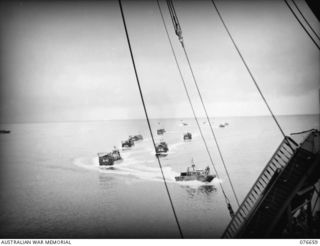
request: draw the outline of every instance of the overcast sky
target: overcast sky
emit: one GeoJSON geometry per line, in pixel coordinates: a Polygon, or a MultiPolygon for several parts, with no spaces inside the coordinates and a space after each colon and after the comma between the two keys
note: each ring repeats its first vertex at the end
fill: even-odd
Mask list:
{"type": "MultiPolygon", "coordinates": [[[[95,120],[137,118],[144,117],[118,4],[116,1],[42,2],[1,2],[1,26],[0,59],[1,73],[1,101],[0,110],[2,122],[62,121],[79,120],[95,120]]],[[[234,1],[220,0],[216,3],[242,53],[269,103],[276,114],[306,114],[319,113],[319,72],[320,62],[319,51],[299,24],[282,0],[266,1],[234,1]]],[[[181,25],[186,46],[206,105],[210,116],[239,115],[264,115],[268,112],[216,13],[210,0],[200,0],[188,1],[174,0],[177,14],[181,25]]],[[[165,117],[188,117],[192,115],[170,48],[155,0],[143,1],[134,1],[122,0],[139,76],[150,116],[154,118],[165,117]]],[[[174,33],[165,2],[161,0],[161,4],[176,52],[199,116],[203,113],[180,45],[174,33]]],[[[319,33],[319,23],[305,2],[295,0],[315,30],[319,33]]]]}

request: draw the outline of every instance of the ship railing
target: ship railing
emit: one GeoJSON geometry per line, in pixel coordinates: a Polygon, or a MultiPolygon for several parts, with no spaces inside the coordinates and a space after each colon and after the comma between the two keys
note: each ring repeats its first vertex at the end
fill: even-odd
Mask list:
{"type": "Polygon", "coordinates": [[[234,238],[241,229],[246,223],[249,217],[249,216],[256,206],[261,198],[267,186],[273,182],[270,182],[275,175],[273,175],[277,173],[281,170],[287,165],[294,154],[296,150],[299,146],[294,140],[286,136],[280,144],[273,155],[270,160],[265,167],[250,190],[230,222],[227,227],[222,236],[222,238],[234,238]]]}

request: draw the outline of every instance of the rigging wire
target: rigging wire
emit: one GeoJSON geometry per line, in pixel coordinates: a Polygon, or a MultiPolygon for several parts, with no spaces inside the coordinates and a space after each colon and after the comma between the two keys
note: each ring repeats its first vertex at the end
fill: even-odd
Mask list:
{"type": "MultiPolygon", "coordinates": [[[[215,144],[216,144],[219,155],[223,165],[229,181],[234,196],[237,203],[238,207],[240,207],[240,204],[234,188],[233,184],[224,159],[216,136],[213,130],[213,126],[212,125],[209,117],[198,85],[192,66],[185,46],[184,41],[183,43],[182,31],[181,32],[179,38],[180,42],[181,42],[184,53],[186,57],[189,68],[190,69],[194,84],[195,84],[200,100],[206,116],[207,121],[208,121],[211,132],[214,139],[215,144]]],[[[169,9],[172,8],[172,12],[175,14],[174,18],[176,23],[179,28],[179,30],[182,30],[180,25],[175,11],[174,8],[173,2],[171,0],[167,0],[167,2],[169,9]]]]}
{"type": "Polygon", "coordinates": [[[303,131],[300,132],[290,133],[290,135],[295,135],[302,134],[310,132],[316,131],[316,129],[311,129],[303,131]]]}
{"type": "Polygon", "coordinates": [[[179,38],[179,40],[183,46],[183,43],[182,30],[178,20],[177,15],[173,6],[173,3],[171,1],[167,1],[167,3],[169,7],[169,11],[171,18],[175,31],[176,34],[179,38]]]}
{"type": "Polygon", "coordinates": [[[284,132],[275,116],[268,103],[261,90],[252,73],[249,67],[243,57],[240,51],[231,34],[229,30],[222,17],[222,16],[215,3],[214,0],[211,0],[212,3],[224,27],[236,50],[240,57],[250,76],[254,84],[269,111],[272,117],[280,131],[284,138],[285,139],[292,150],[293,151],[294,151],[284,132]]]}
{"type": "MultiPolygon", "coordinates": [[[[133,66],[137,83],[139,90],[140,95],[144,110],[149,129],[153,144],[155,150],[156,150],[156,146],[151,126],[146,107],[139,79],[137,71],[133,54],[130,41],[126,23],[122,5],[121,0],[118,0],[120,8],[122,18],[126,36],[127,41],[133,66]]],[[[170,203],[179,232],[181,238],[183,238],[183,234],[181,228],[175,209],[173,203],[168,187],[163,171],[159,156],[157,156],[158,163],[160,168],[165,187],[170,203]]]]}
{"type": "Polygon", "coordinates": [[[312,214],[315,210],[316,206],[320,196],[319,190],[318,192],[316,185],[314,185],[314,189],[317,195],[317,197],[314,203],[314,205],[312,209],[312,214]]]}
{"type": "Polygon", "coordinates": [[[317,38],[320,40],[320,37],[313,28],[310,24],[309,22],[305,17],[299,8],[295,1],[296,0],[292,0],[293,3],[300,14],[309,27],[317,38]]]}
{"type": "Polygon", "coordinates": [[[227,175],[229,181],[238,206],[240,206],[240,204],[237,196],[235,192],[235,190],[225,163],[217,138],[213,130],[213,128],[210,119],[208,115],[207,110],[204,104],[203,99],[194,74],[189,58],[186,49],[184,45],[183,48],[189,67],[198,92],[206,117],[209,124],[210,128],[212,134],[217,147],[218,152],[223,165],[227,175]]]}
{"type": "MultiPolygon", "coordinates": [[[[214,164],[206,141],[204,137],[204,135],[202,131],[191,100],[182,72],[175,53],[173,46],[167,27],[159,1],[160,0],[157,0],[157,2],[162,21],[164,26],[171,49],[177,67],[179,72],[180,77],[188,99],[194,117],[200,133],[201,137],[203,141],[210,160],[210,161],[219,180],[219,176],[216,168],[214,164]]],[[[223,188],[221,183],[219,183],[226,202],[228,204],[228,208],[230,207],[229,211],[231,211],[232,209],[232,216],[233,212],[232,207],[231,208],[230,202],[223,188]]]]}
{"type": "Polygon", "coordinates": [[[319,50],[320,48],[320,47],[314,39],[310,34],[303,24],[302,23],[296,14],[293,10],[292,8],[287,1],[288,0],[284,0],[284,1],[288,7],[289,9],[292,13],[301,26],[313,42],[317,47],[319,50]]]}

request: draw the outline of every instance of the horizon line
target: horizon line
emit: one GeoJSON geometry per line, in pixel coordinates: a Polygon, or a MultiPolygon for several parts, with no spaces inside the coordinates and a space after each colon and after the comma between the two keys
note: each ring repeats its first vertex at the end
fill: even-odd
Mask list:
{"type": "MultiPolygon", "coordinates": [[[[91,122],[97,122],[110,121],[131,120],[147,120],[145,119],[147,118],[144,117],[140,118],[120,118],[106,119],[102,119],[74,120],[70,120],[42,121],[27,121],[7,122],[0,122],[0,124],[37,124],[44,123],[42,124],[51,123],[70,123],[91,122]]],[[[270,115],[229,115],[227,116],[217,116],[209,117],[210,119],[217,118],[227,118],[248,117],[273,117],[270,115]]],[[[190,119],[194,119],[194,117],[190,116],[188,117],[169,117],[151,118],[148,119],[152,120],[165,120],[172,119],[177,120],[190,119]]],[[[275,115],[276,117],[281,116],[279,117],[286,116],[314,116],[319,115],[320,117],[320,113],[311,113],[301,114],[297,113],[299,114],[279,114],[275,115]]],[[[204,117],[196,117],[199,119],[206,119],[205,115],[204,117]]]]}

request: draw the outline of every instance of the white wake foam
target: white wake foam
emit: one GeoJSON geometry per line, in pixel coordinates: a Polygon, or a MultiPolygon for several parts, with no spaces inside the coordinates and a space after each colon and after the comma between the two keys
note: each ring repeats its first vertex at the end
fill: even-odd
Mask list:
{"type": "MultiPolygon", "coordinates": [[[[123,160],[115,162],[114,166],[107,167],[103,167],[99,166],[99,162],[98,157],[85,158],[85,157],[76,158],[73,163],[78,166],[89,170],[111,174],[120,175],[131,176],[135,177],[139,179],[151,181],[163,181],[162,175],[160,169],[157,167],[152,167],[148,165],[152,164],[156,165],[156,160],[148,160],[140,161],[130,156],[130,154],[122,153],[123,160]]],[[[174,172],[171,167],[163,167],[163,172],[165,177],[168,182],[176,182],[174,177],[178,175],[178,173],[174,172]]]]}

